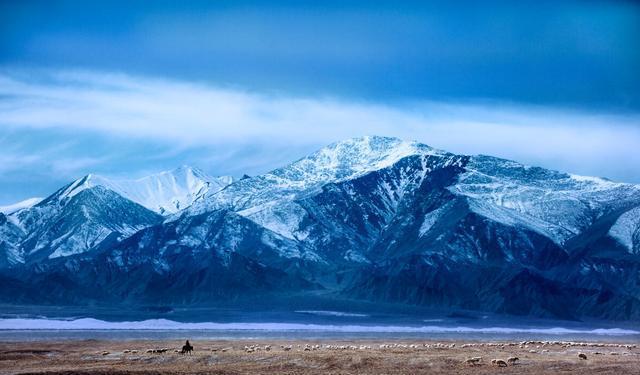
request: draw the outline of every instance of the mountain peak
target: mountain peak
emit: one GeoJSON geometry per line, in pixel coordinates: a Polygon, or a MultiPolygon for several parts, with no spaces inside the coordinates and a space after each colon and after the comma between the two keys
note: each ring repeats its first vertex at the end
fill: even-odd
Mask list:
{"type": "Polygon", "coordinates": [[[406,141],[396,138],[376,136],[364,136],[333,143],[283,168],[277,169],[270,173],[297,181],[304,179],[308,181],[321,180],[331,180],[347,178],[363,173],[384,168],[393,164],[405,157],[413,155],[442,155],[447,154],[415,141],[406,141]]]}
{"type": "Polygon", "coordinates": [[[199,169],[183,165],[173,170],[163,172],[134,180],[111,180],[103,184],[127,198],[136,202],[156,212],[163,214],[171,214],[186,208],[208,191],[218,191],[234,181],[230,176],[214,177],[207,174],[199,169]]]}
{"type": "Polygon", "coordinates": [[[321,152],[324,150],[337,150],[346,148],[350,148],[356,150],[365,156],[380,156],[397,154],[400,151],[409,154],[419,154],[434,151],[430,146],[414,141],[409,141],[394,137],[389,137],[373,135],[357,137],[335,142],[317,151],[321,152]]]}
{"type": "MultiPolygon", "coordinates": [[[[183,164],[183,165],[171,170],[165,171],[155,174],[156,175],[167,175],[182,176],[193,175],[199,177],[204,177],[202,178],[211,177],[206,173],[198,168],[183,164]]],[[[147,178],[155,175],[153,175],[142,178],[147,178]]]]}
{"type": "Polygon", "coordinates": [[[59,201],[66,198],[71,198],[84,190],[97,186],[101,185],[103,181],[103,178],[96,176],[92,174],[87,174],[68,185],[56,194],[59,201]]]}
{"type": "Polygon", "coordinates": [[[241,179],[223,190],[210,194],[189,209],[190,215],[233,206],[234,209],[251,208],[261,209],[262,205],[273,205],[280,200],[314,191],[324,185],[356,178],[363,175],[390,167],[403,159],[413,156],[424,158],[431,156],[450,159],[454,155],[414,141],[406,141],[396,138],[376,136],[364,136],[333,143],[307,156],[282,167],[261,175],[241,179]]]}
{"type": "Polygon", "coordinates": [[[108,189],[155,212],[162,214],[171,214],[186,208],[207,191],[218,191],[233,182],[233,178],[229,176],[213,177],[198,169],[184,165],[175,169],[132,180],[120,179],[112,179],[93,174],[89,174],[71,183],[56,195],[59,200],[72,197],[84,190],[100,186],[108,189]]]}

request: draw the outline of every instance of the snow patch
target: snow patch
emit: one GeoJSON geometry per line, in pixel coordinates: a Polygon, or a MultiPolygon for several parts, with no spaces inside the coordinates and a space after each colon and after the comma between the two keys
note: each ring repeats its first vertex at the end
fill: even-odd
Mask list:
{"type": "Polygon", "coordinates": [[[185,209],[209,192],[216,193],[234,182],[231,176],[212,177],[197,169],[185,166],[134,180],[126,180],[110,179],[102,176],[90,174],[73,182],[63,192],[58,195],[59,200],[71,198],[84,190],[97,186],[101,186],[113,191],[125,198],[137,203],[150,210],[163,215],[170,215],[185,209]]]}
{"type": "Polygon", "coordinates": [[[627,211],[621,215],[610,229],[608,234],[622,244],[628,249],[630,253],[640,253],[640,206],[627,211]]]}
{"type": "Polygon", "coordinates": [[[610,336],[639,335],[640,331],[619,328],[577,329],[570,329],[561,327],[539,328],[499,327],[490,327],[480,328],[461,326],[406,326],[384,325],[335,325],[271,322],[273,323],[221,323],[211,322],[189,323],[178,322],[164,319],[156,319],[136,321],[110,322],[89,318],[70,320],[48,319],[30,319],[10,318],[8,319],[0,319],[0,330],[20,330],[24,331],[37,330],[149,330],[153,331],[174,330],[193,330],[226,331],[230,330],[251,331],[275,331],[346,332],[356,333],[361,332],[434,333],[487,333],[504,334],[514,333],[559,335],[570,334],[588,334],[610,336]]]}
{"type": "Polygon", "coordinates": [[[419,230],[419,237],[423,236],[427,233],[446,211],[450,205],[450,203],[448,203],[443,206],[436,209],[426,214],[422,224],[419,230]]]}
{"type": "Polygon", "coordinates": [[[473,156],[465,168],[467,170],[449,190],[455,194],[470,197],[475,203],[474,210],[498,221],[511,225],[519,224],[545,235],[558,244],[562,244],[570,238],[581,233],[608,210],[618,207],[622,208],[633,202],[640,200],[640,188],[636,185],[613,182],[602,178],[571,175],[535,167],[528,167],[513,161],[485,156],[473,156]]]}
{"type": "Polygon", "coordinates": [[[131,200],[155,212],[165,215],[172,214],[189,207],[192,203],[201,198],[208,192],[218,192],[233,182],[233,178],[229,176],[217,177],[209,176],[199,170],[185,166],[174,170],[164,172],[134,180],[110,180],[103,177],[94,176],[94,184],[102,185],[131,200]]]}
{"type": "Polygon", "coordinates": [[[370,261],[360,253],[352,250],[350,248],[345,254],[344,258],[345,260],[354,262],[359,263],[370,263],[370,261]]]}
{"type": "MultiPolygon", "coordinates": [[[[298,231],[300,224],[306,215],[306,211],[300,206],[294,202],[280,201],[273,201],[261,205],[237,212],[239,215],[243,216],[268,229],[286,238],[294,240],[299,240],[298,231]]],[[[302,238],[306,237],[305,233],[300,235],[302,238]]]]}
{"type": "Polygon", "coordinates": [[[26,208],[30,208],[38,203],[44,199],[39,197],[33,197],[35,198],[30,198],[13,204],[4,206],[0,206],[0,212],[6,215],[9,215],[26,208]]]}
{"type": "Polygon", "coordinates": [[[348,317],[368,317],[369,315],[368,314],[354,313],[350,313],[337,311],[321,310],[299,310],[294,312],[297,312],[295,313],[308,314],[322,316],[348,317]]]}

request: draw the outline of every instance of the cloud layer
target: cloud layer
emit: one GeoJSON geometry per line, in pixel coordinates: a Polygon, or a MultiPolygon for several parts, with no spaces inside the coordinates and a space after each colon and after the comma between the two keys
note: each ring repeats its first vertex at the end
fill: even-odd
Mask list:
{"type": "Polygon", "coordinates": [[[336,140],[369,134],[393,136],[421,141],[435,147],[459,153],[484,153],[575,173],[602,176],[623,181],[640,182],[640,153],[636,147],[640,142],[640,117],[636,114],[591,113],[544,107],[525,107],[500,103],[405,102],[391,106],[372,102],[361,102],[334,97],[310,98],[251,92],[229,87],[213,87],[205,84],[85,71],[5,71],[0,77],[0,179],[5,187],[0,202],[23,198],[20,194],[41,195],[49,192],[18,187],[26,181],[45,179],[56,184],[89,172],[134,176],[183,164],[194,164],[214,174],[260,173],[336,140]]]}
{"type": "Polygon", "coordinates": [[[640,3],[632,1],[465,1],[460,2],[426,1],[269,1],[242,0],[226,1],[193,1],[183,4],[173,1],[136,1],[114,0],[101,2],[73,0],[41,2],[25,1],[0,1],[0,66],[75,68],[112,71],[189,80],[204,80],[212,84],[231,83],[264,91],[279,90],[296,95],[342,95],[390,102],[411,99],[450,100],[488,98],[526,103],[594,108],[640,110],[640,51],[637,47],[640,33],[640,3]]]}

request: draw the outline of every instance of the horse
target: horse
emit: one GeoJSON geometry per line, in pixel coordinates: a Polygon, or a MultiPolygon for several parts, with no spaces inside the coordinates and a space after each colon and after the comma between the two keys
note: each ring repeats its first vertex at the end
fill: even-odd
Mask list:
{"type": "Polygon", "coordinates": [[[180,354],[189,354],[191,355],[193,351],[193,346],[191,345],[190,344],[188,340],[187,340],[185,344],[186,345],[183,345],[182,349],[180,352],[180,354]]]}

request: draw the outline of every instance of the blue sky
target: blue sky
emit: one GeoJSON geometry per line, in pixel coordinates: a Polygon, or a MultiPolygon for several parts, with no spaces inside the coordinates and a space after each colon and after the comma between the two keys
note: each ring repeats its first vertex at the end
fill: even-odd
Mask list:
{"type": "Polygon", "coordinates": [[[603,176],[622,181],[640,182],[640,156],[635,145],[640,144],[640,6],[633,2],[475,2],[282,2],[167,2],[1,1],[0,12],[0,204],[47,193],[70,180],[90,172],[135,177],[185,164],[195,165],[213,174],[257,174],[303,155],[324,144],[347,137],[371,133],[414,139],[455,152],[490,154],[576,173],[603,176]]]}

